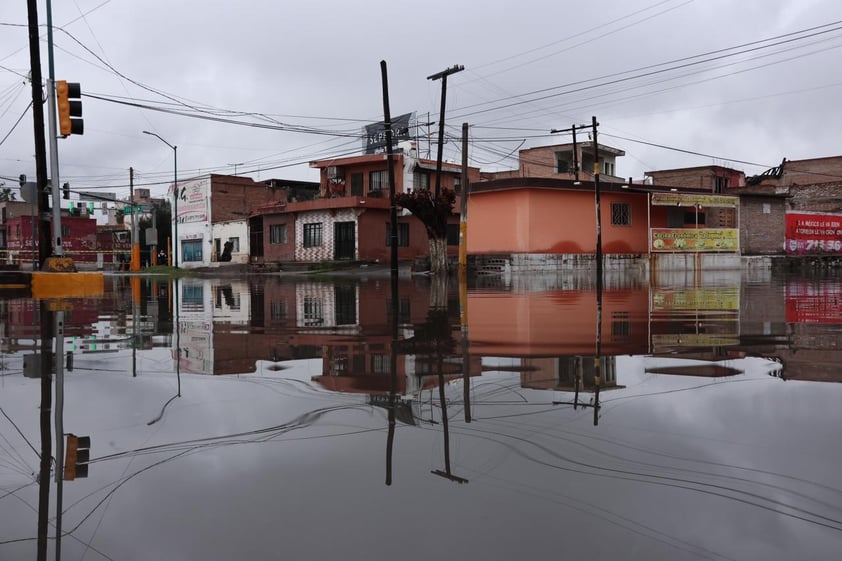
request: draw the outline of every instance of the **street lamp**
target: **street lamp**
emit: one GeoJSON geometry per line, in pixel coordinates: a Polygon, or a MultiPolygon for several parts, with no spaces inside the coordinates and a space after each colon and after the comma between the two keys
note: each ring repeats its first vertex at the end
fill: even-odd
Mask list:
{"type": "Polygon", "coordinates": [[[171,144],[156,133],[144,130],[142,133],[154,136],[160,140],[172,149],[174,154],[174,166],[173,171],[174,175],[173,186],[173,222],[172,261],[174,268],[178,268],[178,207],[177,176],[177,146],[171,144]]]}

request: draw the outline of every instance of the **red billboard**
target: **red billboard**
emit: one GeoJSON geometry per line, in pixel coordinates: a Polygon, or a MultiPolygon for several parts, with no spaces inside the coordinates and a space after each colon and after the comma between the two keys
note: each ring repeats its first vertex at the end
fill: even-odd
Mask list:
{"type": "Polygon", "coordinates": [[[842,215],[807,212],[786,212],[786,240],[785,245],[787,254],[806,255],[813,255],[842,254],[842,215]]]}

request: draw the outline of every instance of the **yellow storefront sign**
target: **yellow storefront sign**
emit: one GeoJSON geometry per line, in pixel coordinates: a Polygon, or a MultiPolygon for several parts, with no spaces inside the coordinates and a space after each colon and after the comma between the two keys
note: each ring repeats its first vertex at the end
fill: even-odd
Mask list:
{"type": "Polygon", "coordinates": [[[650,229],[651,237],[650,252],[734,252],[739,250],[739,231],[735,229],[711,229],[706,228],[698,229],[676,228],[654,228],[650,229]]]}
{"type": "Polygon", "coordinates": [[[656,312],[661,311],[739,311],[739,289],[735,287],[719,287],[715,288],[662,289],[655,290],[652,295],[652,310],[656,312]]]}
{"type": "Polygon", "coordinates": [[[652,206],[682,206],[692,207],[696,205],[703,207],[711,207],[734,208],[739,207],[739,198],[734,196],[714,195],[688,194],[670,193],[653,193],[651,199],[652,206]]]}

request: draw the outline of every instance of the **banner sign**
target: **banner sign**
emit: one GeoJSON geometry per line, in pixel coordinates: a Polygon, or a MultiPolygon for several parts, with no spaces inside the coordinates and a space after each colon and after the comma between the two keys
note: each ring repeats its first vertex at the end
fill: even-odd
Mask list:
{"type": "Polygon", "coordinates": [[[739,250],[739,231],[735,229],[721,229],[705,228],[697,229],[675,228],[651,228],[651,244],[650,251],[657,252],[735,252],[739,250]]]}
{"type": "Polygon", "coordinates": [[[787,254],[802,255],[842,254],[842,215],[804,212],[786,212],[786,239],[785,246],[787,254]]]}
{"type": "Polygon", "coordinates": [[[653,193],[651,199],[652,206],[685,206],[692,207],[698,205],[704,207],[718,207],[735,208],[739,206],[739,198],[734,196],[714,195],[688,194],[672,193],[653,193]]]}
{"type": "MultiPolygon", "coordinates": [[[[385,122],[382,122],[366,125],[364,129],[364,142],[365,154],[373,154],[386,149],[385,122]]],[[[399,142],[410,139],[410,120],[413,113],[409,113],[391,119],[391,128],[392,140],[393,146],[399,142]]]]}

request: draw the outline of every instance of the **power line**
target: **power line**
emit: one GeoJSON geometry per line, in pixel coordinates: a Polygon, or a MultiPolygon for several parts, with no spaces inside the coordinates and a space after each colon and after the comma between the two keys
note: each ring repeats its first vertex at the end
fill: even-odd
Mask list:
{"type": "MultiPolygon", "coordinates": [[[[710,62],[794,42],[841,30],[842,19],[834,22],[735,46],[645,66],[630,70],[618,72],[532,91],[514,97],[532,96],[569,88],[575,88],[564,91],[533,98],[529,100],[514,102],[476,111],[458,114],[452,118],[460,118],[560,96],[625,82],[710,62]]],[[[513,98],[509,97],[492,102],[483,102],[459,108],[464,110],[482,106],[513,98]]]]}
{"type": "Polygon", "coordinates": [[[0,147],[6,141],[16,128],[32,106],[32,102],[31,100],[15,123],[13,125],[7,134],[0,141],[0,147]]]}

